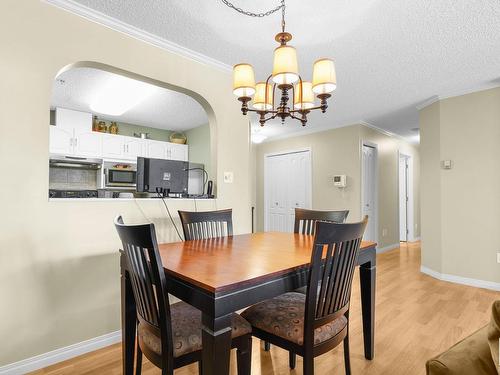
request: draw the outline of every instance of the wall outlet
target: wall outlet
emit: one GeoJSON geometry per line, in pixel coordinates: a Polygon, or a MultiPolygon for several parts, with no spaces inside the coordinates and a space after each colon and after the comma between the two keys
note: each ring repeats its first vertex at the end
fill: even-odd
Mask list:
{"type": "Polygon", "coordinates": [[[387,236],[388,231],[387,228],[383,228],[382,232],[382,236],[384,237],[387,236]]]}
{"type": "Polygon", "coordinates": [[[497,263],[499,263],[500,265],[500,252],[497,252],[497,263]]]}
{"type": "Polygon", "coordinates": [[[233,179],[234,177],[233,172],[224,172],[223,177],[224,184],[225,183],[229,183],[229,184],[233,183],[233,179]]]}

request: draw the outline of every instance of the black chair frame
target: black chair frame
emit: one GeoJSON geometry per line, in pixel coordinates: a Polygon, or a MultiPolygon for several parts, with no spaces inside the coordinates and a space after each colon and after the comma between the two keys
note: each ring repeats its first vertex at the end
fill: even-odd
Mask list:
{"type": "Polygon", "coordinates": [[[179,216],[182,224],[185,240],[195,240],[204,239],[225,237],[233,235],[232,212],[231,208],[223,210],[198,212],[178,211],[179,216]]]}
{"type": "Polygon", "coordinates": [[[305,306],[303,346],[253,326],[253,335],[265,341],[289,351],[289,362],[291,369],[295,368],[297,354],[303,357],[304,361],[303,375],[314,375],[314,358],[331,350],[344,341],[344,355],[346,374],[350,374],[349,337],[349,309],[352,281],[363,234],[368,220],[366,216],[363,221],[357,223],[341,224],[321,221],[317,221],[315,225],[315,236],[311,260],[305,306]],[[341,317],[343,314],[347,319],[347,325],[334,337],[317,345],[314,344],[314,330],[341,317]]]}
{"type": "MultiPolygon", "coordinates": [[[[198,361],[201,375],[201,369],[202,351],[197,351],[185,354],[179,357],[174,357],[173,352],[172,330],[170,308],[166,284],[166,278],[159,252],[154,224],[130,225],[125,225],[120,215],[115,220],[115,226],[121,239],[131,278],[133,292],[136,303],[137,315],[138,320],[146,330],[160,338],[162,356],[156,353],[138,339],[136,350],[136,374],[141,374],[143,354],[156,366],[162,370],[162,375],[173,375],[173,370],[198,361]]],[[[252,339],[250,333],[233,339],[231,347],[237,349],[237,366],[239,375],[250,375],[252,339]]]]}

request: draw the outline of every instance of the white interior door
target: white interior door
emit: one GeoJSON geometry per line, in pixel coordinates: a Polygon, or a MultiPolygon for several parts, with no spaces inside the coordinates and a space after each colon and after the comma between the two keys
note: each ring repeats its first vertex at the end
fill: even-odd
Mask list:
{"type": "Polygon", "coordinates": [[[277,155],[267,156],[265,160],[265,225],[265,231],[271,231],[292,232],[294,223],[294,212],[295,208],[311,208],[311,156],[310,151],[304,151],[277,155]]]}
{"type": "Polygon", "coordinates": [[[376,175],[377,151],[376,148],[368,145],[363,145],[362,154],[362,216],[368,215],[368,224],[364,234],[363,239],[369,241],[377,241],[377,221],[376,186],[377,182],[376,175]]]}
{"type": "Polygon", "coordinates": [[[409,211],[408,207],[409,201],[409,158],[404,155],[400,155],[399,162],[399,215],[400,237],[400,241],[408,242],[409,226],[409,211]]]}

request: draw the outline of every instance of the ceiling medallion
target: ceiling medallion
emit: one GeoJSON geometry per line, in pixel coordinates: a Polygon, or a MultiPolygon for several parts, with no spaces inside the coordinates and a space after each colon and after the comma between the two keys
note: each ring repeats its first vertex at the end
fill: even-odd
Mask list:
{"type": "Polygon", "coordinates": [[[259,116],[259,122],[262,127],[267,121],[277,118],[281,118],[282,124],[289,117],[300,121],[304,127],[307,122],[307,115],[314,110],[320,110],[324,114],[328,106],[327,99],[331,97],[331,93],[336,89],[336,77],[334,63],[332,59],[325,58],[317,60],[313,66],[313,77],[312,82],[303,80],[298,72],[297,54],[295,47],[286,44],[292,39],[292,35],[285,31],[285,1],[281,0],[281,5],[265,13],[251,13],[236,7],[227,0],[221,0],[224,4],[245,15],[256,17],[264,17],[282,9],[282,31],[276,35],[275,39],[280,45],[275,49],[272,74],[269,75],[265,82],[255,82],[254,71],[252,65],[245,63],[235,65],[233,69],[233,92],[241,103],[241,110],[244,116],[249,112],[256,112],[259,116]],[[290,94],[293,99],[293,105],[291,109],[289,104],[290,94]],[[319,106],[315,104],[315,93],[320,102],[319,106]],[[277,89],[281,96],[278,103],[276,96],[277,89]],[[253,97],[252,109],[248,107],[253,97]]]}

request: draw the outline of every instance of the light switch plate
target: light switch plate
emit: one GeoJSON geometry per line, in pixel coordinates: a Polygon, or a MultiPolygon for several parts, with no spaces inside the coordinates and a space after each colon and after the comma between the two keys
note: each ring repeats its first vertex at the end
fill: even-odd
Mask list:
{"type": "Polygon", "coordinates": [[[500,252],[497,252],[497,263],[499,263],[500,265],[500,252]]]}
{"type": "Polygon", "coordinates": [[[224,172],[223,177],[224,183],[233,183],[233,179],[234,177],[233,172],[224,172]]]}

